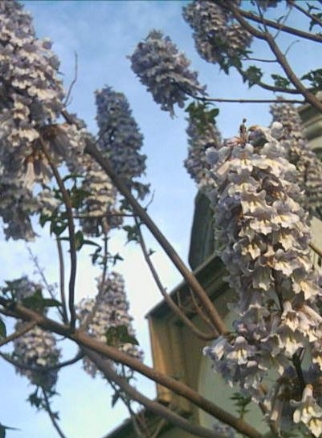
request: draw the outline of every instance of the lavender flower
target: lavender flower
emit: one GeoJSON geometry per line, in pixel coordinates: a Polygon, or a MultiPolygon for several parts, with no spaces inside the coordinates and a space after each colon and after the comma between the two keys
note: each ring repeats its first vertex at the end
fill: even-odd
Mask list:
{"type": "MultiPolygon", "coordinates": [[[[132,318],[129,314],[129,307],[124,286],[124,280],[120,274],[113,272],[104,280],[99,280],[98,287],[98,294],[96,299],[86,299],[81,302],[78,308],[78,317],[81,324],[85,323],[89,315],[93,315],[87,329],[89,334],[101,342],[106,343],[106,335],[109,329],[113,327],[126,327],[129,335],[134,335],[134,330],[132,326],[132,318]]],[[[123,343],[121,342],[119,348],[128,354],[142,361],[143,354],[134,344],[127,342],[123,343]]],[[[97,370],[96,366],[86,357],[83,362],[85,371],[89,373],[92,377],[96,376],[97,370]]]]}
{"type": "Polygon", "coordinates": [[[145,173],[146,165],[145,167],[146,156],[140,153],[143,143],[143,137],[133,116],[126,98],[123,93],[116,92],[110,87],[106,87],[96,92],[97,117],[97,121],[99,128],[98,139],[98,146],[107,156],[111,162],[114,170],[126,183],[131,188],[135,188],[142,200],[149,190],[149,185],[146,185],[134,180],[145,173]]]}
{"type": "Polygon", "coordinates": [[[215,63],[219,62],[222,67],[225,63],[225,58],[239,57],[245,52],[246,48],[250,46],[252,39],[251,35],[241,27],[238,23],[234,23],[228,11],[221,5],[217,2],[209,0],[194,0],[183,8],[183,17],[192,28],[196,49],[202,58],[211,63],[215,63]]]}
{"type": "Polygon", "coordinates": [[[207,148],[212,147],[216,148],[221,141],[221,136],[216,126],[211,123],[205,123],[201,131],[198,124],[191,116],[188,121],[188,126],[187,130],[189,147],[188,150],[188,156],[184,161],[184,165],[190,175],[195,181],[198,187],[198,189],[206,192],[212,188],[213,184],[213,179],[211,176],[209,171],[210,167],[205,152],[207,148]]]}
{"type": "Polygon", "coordinates": [[[41,198],[34,198],[33,187],[35,183],[46,184],[52,176],[47,154],[55,165],[60,165],[62,161],[75,153],[83,150],[84,145],[75,134],[75,128],[57,122],[64,105],[64,93],[62,83],[58,76],[59,62],[51,50],[51,43],[47,40],[39,40],[35,36],[31,17],[16,0],[0,1],[0,144],[0,186],[2,201],[0,213],[6,226],[5,233],[7,238],[32,240],[35,236],[31,223],[30,216],[41,209],[41,198]],[[8,221],[8,208],[12,213],[12,218],[8,221]]]}
{"type": "Polygon", "coordinates": [[[152,95],[156,103],[160,104],[162,110],[169,111],[172,117],[174,114],[174,105],[176,104],[180,107],[184,107],[185,103],[189,96],[205,95],[205,87],[200,85],[197,79],[197,73],[189,70],[190,63],[183,53],[179,53],[177,48],[169,37],[164,37],[161,31],[152,30],[144,41],[138,44],[133,54],[129,57],[132,69],[152,95]]]}
{"type": "MultiPolygon", "coordinates": [[[[56,346],[56,340],[53,334],[45,331],[38,327],[34,327],[25,334],[14,340],[14,345],[13,358],[19,362],[21,366],[17,366],[16,369],[17,373],[24,375],[34,384],[42,387],[46,390],[51,390],[56,385],[58,374],[58,369],[48,369],[46,368],[57,364],[60,356],[60,351],[56,346]]],[[[20,322],[16,324],[16,329],[18,330],[23,327],[23,323],[20,322]]]]}
{"type": "MultiPolygon", "coordinates": [[[[267,378],[269,370],[275,369],[281,377],[292,368],[299,386],[296,362],[304,349],[319,362],[317,341],[321,334],[321,318],[316,304],[321,298],[322,294],[317,273],[313,270],[309,252],[309,241],[310,235],[307,215],[298,202],[302,196],[296,183],[297,173],[295,166],[285,158],[287,152],[278,139],[282,132],[282,125],[275,122],[271,129],[256,127],[249,132],[248,139],[236,138],[224,142],[221,148],[207,152],[212,160],[212,170],[215,187],[212,194],[215,223],[215,236],[217,252],[227,267],[229,284],[238,295],[239,299],[235,307],[238,317],[234,324],[235,332],[228,336],[219,337],[212,346],[206,348],[205,353],[213,359],[215,368],[231,384],[238,384],[245,393],[262,403],[268,403],[269,397],[261,391],[262,382],[269,384],[267,378]]],[[[309,376],[310,384],[319,391],[319,377],[311,369],[309,376]]],[[[289,416],[293,409],[283,409],[289,416]]],[[[290,406],[290,397],[284,402],[290,406]]],[[[271,412],[270,418],[279,417],[271,412]]],[[[283,427],[280,417],[278,427],[283,427]]]]}
{"type": "MultiPolygon", "coordinates": [[[[304,135],[301,120],[297,111],[294,105],[288,103],[279,103],[271,106],[271,113],[273,117],[273,121],[279,121],[285,127],[283,137],[280,142],[287,152],[290,162],[294,164],[298,171],[298,182],[303,192],[301,203],[306,210],[319,218],[322,218],[322,213],[321,209],[322,203],[322,164],[317,155],[311,149],[304,135]]],[[[280,99],[281,102],[284,100],[280,99]]]]}
{"type": "Polygon", "coordinates": [[[312,385],[307,385],[304,390],[301,401],[296,401],[292,400],[291,405],[296,407],[293,417],[295,423],[303,423],[310,431],[315,437],[321,436],[322,430],[322,409],[316,402],[313,396],[313,389],[312,385]]]}

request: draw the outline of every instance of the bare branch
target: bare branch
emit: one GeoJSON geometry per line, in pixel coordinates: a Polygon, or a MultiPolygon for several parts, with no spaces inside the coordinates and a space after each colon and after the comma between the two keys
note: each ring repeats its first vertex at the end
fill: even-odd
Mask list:
{"type": "Polygon", "coordinates": [[[145,260],[148,265],[154,280],[165,301],[173,311],[183,322],[198,338],[206,340],[211,340],[217,337],[217,333],[205,333],[199,330],[191,321],[174,301],[171,297],[166,291],[163,286],[146,247],[145,241],[140,226],[139,222],[137,218],[134,219],[136,223],[139,237],[139,241],[143,254],[145,260]]]}
{"type": "Polygon", "coordinates": [[[298,4],[295,2],[292,3],[292,7],[293,7],[299,11],[312,20],[312,21],[320,26],[322,26],[322,22],[316,15],[312,14],[303,8],[298,4]]]}
{"type": "Polygon", "coordinates": [[[66,301],[65,290],[65,269],[64,258],[61,241],[57,238],[56,237],[56,242],[58,254],[59,266],[59,274],[60,282],[59,280],[60,288],[60,295],[62,304],[63,318],[64,323],[68,324],[68,318],[66,301]]]}
{"type": "Polygon", "coordinates": [[[100,342],[80,330],[71,330],[70,326],[63,325],[32,310],[18,304],[12,305],[12,302],[6,300],[0,296],[0,305],[4,306],[7,315],[29,321],[32,320],[37,322],[37,325],[46,330],[49,330],[76,342],[79,346],[87,348],[115,362],[120,363],[141,374],[153,381],[167,388],[190,401],[196,406],[223,422],[229,425],[235,429],[240,433],[252,438],[263,438],[262,434],[249,424],[240,418],[236,417],[210,401],[184,383],[158,371],[144,364],[139,360],[132,357],[116,348],[100,342]]]}
{"type": "Polygon", "coordinates": [[[153,412],[159,416],[164,418],[181,429],[200,437],[211,438],[224,438],[224,435],[215,432],[193,424],[183,418],[159,403],[149,399],[133,387],[124,379],[117,375],[108,361],[104,361],[98,354],[86,348],[83,348],[85,353],[108,378],[112,380],[124,391],[130,395],[132,399],[145,406],[149,411],[153,412]]]}
{"type": "Polygon", "coordinates": [[[36,323],[33,321],[30,322],[24,325],[18,330],[11,334],[1,341],[0,342],[0,347],[18,338],[26,333],[36,326],[36,323]]]}
{"type": "Polygon", "coordinates": [[[44,153],[47,159],[56,180],[59,188],[63,197],[64,202],[66,210],[67,219],[68,223],[69,239],[70,249],[70,270],[69,291],[69,295],[68,299],[70,315],[70,324],[73,329],[75,326],[76,320],[75,303],[74,305],[75,297],[75,286],[77,266],[77,257],[75,239],[75,227],[73,217],[72,207],[71,203],[70,198],[63,182],[57,169],[55,165],[52,161],[46,144],[43,138],[40,137],[41,142],[44,153]]]}
{"type": "Polygon", "coordinates": [[[68,106],[70,102],[69,101],[71,94],[72,90],[74,86],[77,81],[78,75],[78,56],[76,52],[74,54],[75,62],[74,73],[74,77],[70,85],[66,95],[64,105],[67,106],[68,106]]]}
{"type": "Polygon", "coordinates": [[[316,98],[314,94],[305,87],[300,80],[295,74],[288,62],[285,56],[281,51],[275,41],[273,36],[268,32],[262,32],[250,25],[243,17],[239,9],[235,7],[233,3],[229,2],[228,4],[230,9],[234,15],[236,19],[241,25],[244,28],[254,36],[259,39],[266,41],[277,60],[284,71],[287,77],[294,86],[305,98],[308,103],[309,103],[320,112],[322,112],[322,103],[316,98]]]}
{"type": "Polygon", "coordinates": [[[305,39],[312,40],[310,41],[321,43],[322,41],[322,35],[309,33],[296,28],[290,27],[280,23],[260,17],[257,15],[251,12],[240,9],[238,11],[242,17],[246,18],[250,20],[262,24],[263,22],[267,26],[274,29],[305,39]]]}
{"type": "Polygon", "coordinates": [[[42,392],[44,397],[45,405],[45,409],[48,414],[51,421],[54,427],[58,434],[61,438],[67,438],[67,437],[63,432],[59,425],[55,414],[52,410],[50,404],[50,403],[47,392],[43,389],[42,392]]]}

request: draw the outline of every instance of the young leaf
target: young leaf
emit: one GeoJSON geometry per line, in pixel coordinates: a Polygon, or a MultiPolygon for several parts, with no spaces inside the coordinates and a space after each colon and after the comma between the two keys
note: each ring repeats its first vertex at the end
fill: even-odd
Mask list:
{"type": "Polygon", "coordinates": [[[116,347],[122,344],[124,344],[129,343],[135,345],[139,345],[137,339],[133,336],[129,334],[127,326],[123,325],[121,326],[114,326],[109,328],[106,332],[106,339],[107,345],[115,346],[116,347]]]}
{"type": "Polygon", "coordinates": [[[43,298],[41,290],[37,290],[32,296],[27,297],[22,300],[22,304],[26,307],[36,311],[42,312],[46,307],[57,307],[62,305],[59,301],[52,299],[43,298]]]}

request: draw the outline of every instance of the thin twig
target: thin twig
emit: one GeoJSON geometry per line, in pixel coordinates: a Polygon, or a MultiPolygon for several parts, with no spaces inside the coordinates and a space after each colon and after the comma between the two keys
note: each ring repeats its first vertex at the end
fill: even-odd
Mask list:
{"type": "MultiPolygon", "coordinates": [[[[46,288],[52,299],[56,299],[56,297],[53,292],[52,287],[48,282],[45,275],[43,270],[39,264],[38,259],[33,253],[30,247],[27,244],[27,249],[31,258],[31,259],[35,266],[37,270],[37,271],[41,278],[46,288]]],[[[58,307],[58,311],[62,318],[63,318],[64,322],[66,322],[65,317],[64,304],[62,301],[62,308],[58,307]]]]}
{"type": "Polygon", "coordinates": [[[242,27],[254,36],[259,39],[266,41],[286,75],[289,80],[293,85],[305,98],[308,103],[309,103],[320,112],[322,112],[322,103],[317,99],[313,93],[306,88],[300,80],[295,74],[288,62],[285,56],[281,51],[274,39],[272,35],[268,32],[262,32],[250,25],[242,16],[239,9],[234,6],[230,1],[229,4],[229,8],[232,12],[237,21],[241,24],[242,27]]]}
{"type": "Polygon", "coordinates": [[[0,347],[7,344],[12,341],[28,332],[29,331],[37,325],[34,321],[32,321],[24,325],[18,330],[11,334],[1,341],[0,342],[0,347]]]}
{"type": "Polygon", "coordinates": [[[57,239],[56,237],[56,242],[58,254],[59,268],[59,276],[60,280],[59,283],[61,300],[62,304],[63,318],[64,323],[68,324],[68,317],[66,301],[65,290],[65,268],[63,251],[61,242],[58,237],[57,239]]]}
{"type": "Polygon", "coordinates": [[[192,301],[194,305],[195,310],[202,320],[211,328],[211,323],[209,319],[200,308],[200,306],[197,301],[194,293],[192,289],[190,288],[189,287],[190,296],[192,301]]]}
{"type": "Polygon", "coordinates": [[[66,214],[67,218],[69,235],[70,253],[70,269],[69,292],[68,302],[69,306],[70,316],[70,325],[73,330],[75,327],[76,320],[75,303],[75,286],[77,267],[77,256],[75,240],[75,227],[73,217],[73,211],[71,201],[67,191],[58,171],[55,165],[52,161],[46,144],[43,138],[39,137],[41,142],[43,151],[47,159],[55,178],[63,198],[66,210],[66,214]]]}
{"type": "Polygon", "coordinates": [[[55,414],[52,410],[50,404],[47,393],[44,389],[42,389],[43,397],[44,395],[45,405],[45,409],[48,414],[53,426],[61,438],[67,438],[67,437],[63,432],[59,425],[55,414]]]}
{"type": "Polygon", "coordinates": [[[317,24],[322,27],[322,21],[315,15],[310,13],[300,6],[294,1],[292,4],[292,8],[293,7],[305,15],[317,24]]]}
{"type": "Polygon", "coordinates": [[[85,354],[90,358],[109,380],[113,380],[121,389],[131,396],[131,398],[146,407],[150,411],[161,417],[166,419],[176,426],[198,437],[213,438],[224,438],[224,435],[216,433],[213,431],[191,423],[171,410],[160,404],[149,399],[132,386],[123,378],[116,373],[108,361],[104,361],[98,354],[84,347],[85,354]]]}
{"type": "Polygon", "coordinates": [[[321,43],[322,41],[322,35],[309,33],[304,31],[275,22],[267,19],[263,19],[257,15],[251,12],[240,9],[238,10],[241,16],[250,20],[261,24],[264,22],[266,26],[276,29],[289,34],[297,36],[301,38],[311,40],[311,41],[321,43]]]}
{"type": "Polygon", "coordinates": [[[41,366],[28,365],[20,362],[14,359],[9,355],[5,353],[0,353],[0,357],[1,357],[9,363],[13,365],[18,368],[31,371],[36,373],[39,372],[45,372],[49,371],[56,370],[72,365],[76,363],[81,359],[83,358],[83,353],[79,352],[74,358],[67,360],[55,365],[41,366]]]}
{"type": "Polygon", "coordinates": [[[161,281],[148,252],[138,219],[135,217],[135,222],[137,227],[139,239],[139,243],[141,247],[143,254],[145,260],[150,270],[154,280],[157,286],[165,301],[173,311],[182,321],[198,338],[206,340],[211,340],[217,337],[217,333],[205,333],[198,329],[173,300],[169,294],[168,294],[163,286],[161,281]]]}
{"type": "Polygon", "coordinates": [[[78,56],[76,52],[74,54],[75,60],[74,77],[70,85],[65,98],[64,106],[68,106],[69,104],[69,99],[73,88],[77,80],[78,76],[78,56]]]}

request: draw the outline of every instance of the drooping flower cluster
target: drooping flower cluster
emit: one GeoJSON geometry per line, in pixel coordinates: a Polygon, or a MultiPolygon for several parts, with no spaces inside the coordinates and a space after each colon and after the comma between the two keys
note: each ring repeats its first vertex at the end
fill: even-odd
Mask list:
{"type": "Polygon", "coordinates": [[[130,57],[132,70],[151,93],[156,103],[161,105],[162,110],[169,111],[171,115],[174,115],[174,104],[184,108],[185,103],[189,96],[197,96],[205,94],[205,87],[200,85],[197,78],[197,73],[189,70],[190,62],[184,54],[179,52],[176,46],[168,36],[164,36],[161,31],[153,30],[149,34],[144,41],[139,43],[134,52],[130,57]]]}
{"type": "Polygon", "coordinates": [[[99,165],[89,157],[84,156],[83,165],[83,169],[85,170],[84,177],[82,184],[83,189],[88,193],[84,201],[84,206],[80,209],[81,217],[80,224],[84,233],[91,236],[97,236],[108,233],[109,229],[119,226],[122,222],[122,217],[116,205],[117,190],[109,178],[99,165]],[[87,163],[85,166],[85,160],[87,163]]]}
{"type": "Polygon", "coordinates": [[[225,2],[221,5],[217,2],[210,0],[194,0],[183,8],[183,17],[193,30],[193,36],[196,48],[202,58],[211,63],[219,63],[222,67],[226,64],[225,59],[229,59],[243,55],[246,49],[250,46],[252,39],[251,35],[237,23],[233,21],[230,13],[223,7],[225,2]]]}
{"type": "Polygon", "coordinates": [[[281,145],[287,150],[289,161],[295,165],[298,171],[298,183],[303,191],[303,195],[301,203],[306,210],[317,217],[322,218],[322,163],[316,154],[310,147],[304,135],[300,117],[294,105],[287,103],[279,103],[271,106],[271,113],[273,117],[273,121],[279,120],[285,128],[284,135],[281,141],[281,145]]]}
{"type": "Polygon", "coordinates": [[[278,140],[283,134],[282,124],[275,122],[270,129],[258,127],[249,134],[248,140],[238,137],[225,141],[220,149],[207,150],[216,186],[213,194],[216,244],[218,254],[226,266],[229,284],[238,295],[236,310],[238,317],[234,323],[234,331],[217,339],[212,346],[206,348],[204,352],[214,360],[214,367],[232,385],[239,384],[243,392],[266,407],[268,422],[274,422],[277,428],[282,428],[287,418],[291,424],[292,416],[317,436],[322,432],[319,409],[312,413],[312,424],[320,421],[318,431],[307,420],[304,412],[293,407],[301,399],[307,385],[311,385],[317,405],[322,406],[322,395],[320,381],[322,374],[321,347],[322,321],[317,304],[321,301],[322,291],[319,285],[318,274],[313,270],[308,246],[310,237],[307,215],[299,204],[300,191],[296,182],[297,170],[285,157],[285,150],[278,140]],[[314,358],[306,370],[303,364],[304,351],[306,357],[314,358]],[[277,379],[267,379],[274,369],[277,379]],[[268,385],[267,389],[263,391],[263,384],[268,385]],[[270,389],[271,381],[276,381],[270,389]]]}
{"type": "MultiPolygon", "coordinates": [[[[103,282],[99,279],[98,288],[98,293],[95,299],[86,299],[81,302],[78,308],[78,317],[81,325],[89,321],[87,329],[89,335],[104,343],[108,342],[113,336],[112,332],[113,328],[124,328],[129,336],[134,336],[134,330],[132,326],[132,318],[129,313],[129,305],[126,296],[123,277],[116,272],[112,272],[103,282]]],[[[127,341],[127,335],[124,340],[121,335],[121,339],[114,339],[113,345],[118,347],[124,352],[138,359],[142,360],[142,351],[138,349],[136,345],[127,341]]],[[[84,368],[91,376],[95,377],[97,370],[96,366],[88,358],[84,358],[84,368]]]]}
{"type": "Polygon", "coordinates": [[[139,152],[143,143],[143,137],[133,116],[127,100],[123,93],[116,92],[110,87],[106,87],[96,92],[97,118],[97,122],[99,127],[98,138],[98,146],[107,156],[111,162],[114,171],[125,181],[129,188],[135,188],[142,200],[149,190],[149,186],[139,182],[134,179],[144,174],[146,167],[145,162],[147,157],[139,152]]]}
{"type": "Polygon", "coordinates": [[[210,167],[206,154],[206,149],[212,147],[217,149],[217,145],[221,143],[221,135],[216,125],[210,123],[206,123],[201,127],[199,123],[191,116],[188,121],[188,127],[186,131],[188,135],[188,156],[184,161],[184,165],[191,177],[193,178],[197,185],[199,190],[206,192],[212,189],[213,183],[213,179],[209,171],[210,167]]]}
{"type": "Polygon", "coordinates": [[[81,148],[74,127],[56,123],[64,105],[63,101],[64,95],[62,84],[58,76],[58,60],[51,50],[51,43],[46,40],[39,40],[35,36],[31,18],[17,1],[0,1],[0,145],[0,184],[1,198],[6,200],[1,206],[0,214],[8,225],[5,231],[7,238],[24,239],[30,240],[35,236],[30,223],[30,215],[41,209],[40,198],[34,201],[32,189],[35,182],[46,183],[51,176],[51,172],[47,152],[54,164],[59,164],[63,158],[73,153],[73,150],[81,148]],[[6,217],[6,211],[9,207],[13,214],[10,224],[6,217]]]}
{"type": "MultiPolygon", "coordinates": [[[[53,389],[57,381],[58,373],[57,369],[53,368],[46,369],[57,365],[60,355],[60,351],[56,345],[56,340],[53,334],[43,330],[36,326],[18,338],[14,340],[14,350],[12,356],[20,365],[16,367],[17,374],[18,373],[25,376],[34,384],[43,388],[47,391],[53,389]]],[[[16,330],[20,330],[23,326],[24,323],[18,322],[16,325],[16,330]]]]}

